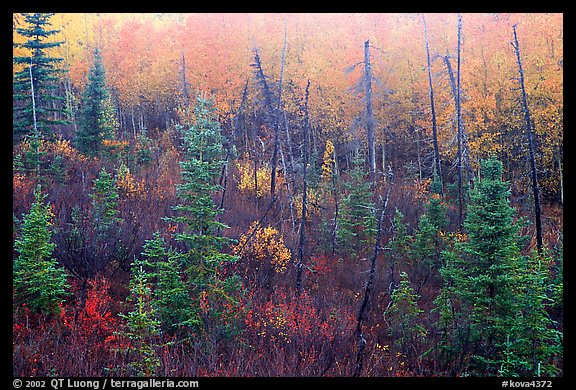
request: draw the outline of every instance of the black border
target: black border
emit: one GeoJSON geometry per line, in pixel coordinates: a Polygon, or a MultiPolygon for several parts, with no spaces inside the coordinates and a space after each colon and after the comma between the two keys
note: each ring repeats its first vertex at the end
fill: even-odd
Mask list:
{"type": "MultiPolygon", "coordinates": [[[[376,12],[525,12],[533,13],[551,12],[564,14],[564,45],[570,49],[564,51],[564,55],[570,58],[573,41],[571,32],[571,13],[567,12],[567,5],[563,2],[530,2],[507,4],[503,3],[487,4],[483,1],[455,2],[449,5],[432,2],[422,4],[403,2],[388,2],[382,5],[386,9],[376,10],[372,8],[379,3],[368,3],[363,8],[358,2],[307,4],[308,10],[296,4],[255,3],[237,2],[214,6],[207,2],[180,2],[176,4],[141,2],[136,6],[126,2],[117,2],[113,5],[97,2],[59,3],[55,1],[37,2],[31,5],[25,1],[10,2],[9,11],[5,13],[2,25],[6,30],[4,34],[6,52],[12,48],[12,13],[29,11],[42,12],[141,12],[145,13],[156,12],[254,12],[258,13],[279,12],[325,12],[329,13],[376,12]]],[[[573,323],[570,318],[571,306],[565,306],[564,315],[564,377],[552,378],[456,378],[452,377],[362,378],[340,377],[336,378],[252,377],[235,377],[163,378],[176,381],[180,379],[197,380],[200,388],[215,387],[271,386],[279,383],[290,386],[333,386],[342,385],[360,389],[381,388],[387,385],[410,388],[416,386],[443,388],[483,385],[487,389],[501,389],[503,381],[528,382],[535,380],[551,380],[553,388],[563,388],[569,383],[573,383],[575,367],[571,346],[574,340],[571,330],[573,323]]],[[[565,247],[564,262],[565,270],[564,305],[572,295],[573,256],[566,256],[571,246],[569,241],[565,247]]],[[[569,82],[564,89],[564,106],[569,108],[568,115],[564,117],[564,128],[569,130],[563,135],[568,138],[568,146],[574,130],[570,125],[570,115],[573,111],[570,97],[575,87],[569,82]]],[[[6,68],[2,71],[5,84],[2,89],[6,94],[11,93],[11,58],[5,54],[2,58],[6,68]]],[[[568,178],[566,187],[570,190],[571,170],[572,164],[570,159],[564,159],[565,167],[564,177],[568,178]]],[[[11,151],[1,154],[6,160],[2,166],[12,171],[11,151]]],[[[11,240],[10,233],[5,231],[8,243],[4,262],[12,257],[11,240]]],[[[6,335],[12,335],[11,321],[2,321],[6,335]]],[[[11,367],[6,362],[6,382],[14,380],[11,367]]],[[[10,139],[3,142],[7,147],[12,148],[11,131],[6,125],[5,133],[10,139]]],[[[1,176],[6,182],[6,187],[12,189],[12,175],[5,174],[1,176]]],[[[101,390],[104,378],[79,377],[69,379],[88,380],[98,380],[101,390]]],[[[12,226],[12,216],[9,208],[5,207],[6,215],[4,221],[12,226]]],[[[4,283],[5,289],[11,289],[11,273],[5,272],[5,276],[8,280],[4,283]]],[[[11,290],[3,294],[7,306],[11,306],[11,290]]],[[[11,361],[9,345],[5,345],[7,361],[11,361]]],[[[50,388],[50,378],[33,378],[46,381],[46,388],[50,388]]],[[[573,63],[568,59],[565,63],[568,68],[573,63]]],[[[568,200],[568,207],[563,210],[570,210],[572,204],[568,200]]],[[[126,381],[144,378],[124,378],[126,381]]],[[[6,315],[12,311],[7,307],[5,311],[6,315]]],[[[3,337],[7,344],[11,338],[3,337]]],[[[565,76],[570,76],[570,72],[564,72],[565,76]]],[[[23,382],[32,378],[21,378],[23,382]]],[[[5,102],[11,102],[7,95],[5,102]]],[[[5,103],[6,111],[10,105],[5,103]]],[[[571,237],[565,232],[564,237],[571,237]]],[[[107,390],[111,388],[108,382],[107,390]]]]}

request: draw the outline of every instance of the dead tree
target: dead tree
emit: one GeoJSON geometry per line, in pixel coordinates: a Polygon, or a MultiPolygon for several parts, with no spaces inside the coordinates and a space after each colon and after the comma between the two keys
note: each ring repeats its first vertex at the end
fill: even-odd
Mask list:
{"type": "Polygon", "coordinates": [[[310,80],[308,80],[305,92],[305,101],[304,112],[305,114],[303,132],[303,175],[302,202],[302,211],[300,229],[298,251],[297,275],[296,282],[297,295],[300,296],[302,292],[302,273],[304,265],[304,245],[306,236],[305,235],[306,216],[307,208],[307,175],[308,153],[308,105],[310,80]]]}
{"type": "Polygon", "coordinates": [[[468,153],[467,142],[461,110],[461,83],[460,79],[461,71],[461,29],[462,25],[461,18],[461,14],[458,14],[458,27],[457,64],[456,79],[450,62],[450,56],[448,53],[444,56],[444,60],[449,78],[455,105],[457,128],[457,155],[456,159],[457,169],[459,216],[459,226],[462,225],[464,218],[464,198],[463,183],[464,169],[466,169],[469,184],[473,184],[474,180],[473,172],[470,165],[468,153]]]}
{"type": "Polygon", "coordinates": [[[278,198],[276,195],[276,184],[277,168],[278,152],[280,145],[280,131],[279,127],[280,123],[282,86],[285,60],[286,40],[286,29],[284,25],[284,44],[282,53],[280,77],[278,85],[278,96],[276,100],[276,104],[274,107],[274,97],[271,89],[264,74],[257,48],[254,49],[254,63],[250,65],[255,68],[255,72],[256,80],[262,92],[264,105],[269,114],[269,122],[274,132],[273,151],[271,163],[270,197],[272,204],[278,198]]]}
{"type": "MultiPolygon", "coordinates": [[[[265,75],[263,71],[259,54],[257,48],[254,48],[254,63],[250,65],[255,68],[255,78],[261,92],[264,106],[267,112],[272,113],[273,111],[273,95],[265,75]]],[[[257,162],[257,156],[256,152],[257,148],[256,143],[257,136],[256,129],[253,129],[254,159],[254,178],[256,197],[255,195],[256,207],[256,212],[258,215],[258,195],[257,162]]],[[[268,121],[273,121],[274,117],[272,114],[268,121]]],[[[272,195],[271,202],[275,201],[276,197],[272,195]]],[[[273,172],[275,171],[275,167],[273,167],[273,172]]]]}
{"type": "Polygon", "coordinates": [[[416,126],[416,120],[417,116],[416,114],[418,101],[416,93],[414,89],[414,83],[415,83],[412,71],[412,67],[410,62],[408,59],[408,66],[410,81],[412,92],[411,100],[413,107],[410,113],[411,123],[410,128],[414,133],[417,152],[418,172],[418,176],[419,180],[422,180],[422,163],[421,148],[420,144],[421,140],[420,128],[416,126]]]}
{"type": "Polygon", "coordinates": [[[245,86],[244,86],[241,100],[239,105],[238,110],[233,120],[233,138],[235,147],[240,147],[239,143],[244,143],[244,150],[247,152],[249,149],[248,133],[247,128],[245,121],[245,107],[248,95],[248,88],[249,80],[246,80],[245,86]],[[242,136],[242,141],[237,139],[242,136]]]}
{"type": "Polygon", "coordinates": [[[376,270],[376,262],[380,249],[381,249],[380,244],[382,236],[383,224],[393,182],[393,173],[389,165],[388,177],[389,175],[388,187],[386,195],[383,201],[382,206],[377,224],[377,229],[376,238],[374,246],[368,280],[365,287],[364,296],[358,313],[356,330],[357,350],[355,370],[353,376],[358,377],[360,376],[363,366],[363,353],[366,345],[366,341],[363,336],[362,327],[370,298],[372,286],[374,282],[376,270]]]}
{"type": "MultiPolygon", "coordinates": [[[[366,107],[366,114],[367,116],[366,120],[369,164],[371,175],[374,176],[376,171],[375,148],[374,121],[373,117],[372,96],[372,72],[370,60],[369,40],[366,40],[364,46],[364,75],[366,107]]],[[[373,177],[372,180],[374,182],[373,177]]]]}
{"type": "Polygon", "coordinates": [[[185,60],[184,49],[182,49],[181,52],[181,56],[182,76],[182,82],[183,94],[186,105],[190,104],[189,103],[189,99],[188,88],[186,77],[186,69],[185,60]]]}
{"type": "Polygon", "coordinates": [[[540,191],[538,182],[534,140],[532,129],[532,123],[528,106],[524,80],[524,76],[519,47],[516,28],[516,23],[513,27],[514,42],[512,44],[515,50],[519,73],[519,81],[521,89],[522,106],[525,122],[525,128],[528,141],[529,158],[530,162],[532,186],[534,202],[534,207],[536,231],[537,247],[538,253],[542,255],[543,238],[541,218],[541,214],[540,191]]]}
{"type": "Polygon", "coordinates": [[[286,27],[284,23],[284,43],[282,51],[281,66],[278,90],[278,95],[276,108],[273,114],[274,139],[274,143],[272,159],[271,176],[271,186],[270,190],[271,198],[274,199],[276,182],[276,175],[277,159],[279,144],[279,123],[281,107],[281,100],[283,77],[285,61],[286,42],[286,27]]]}
{"type": "Polygon", "coordinates": [[[463,209],[464,205],[463,188],[462,176],[463,168],[463,156],[462,147],[463,149],[462,140],[463,134],[461,110],[461,82],[460,78],[461,74],[461,14],[458,14],[458,37],[457,60],[457,87],[456,100],[458,140],[458,183],[459,205],[459,224],[462,225],[463,221],[463,209]]]}
{"type": "Polygon", "coordinates": [[[32,61],[32,57],[30,57],[30,64],[29,69],[30,79],[31,93],[32,105],[33,121],[35,141],[35,157],[36,168],[35,166],[36,172],[36,178],[39,183],[40,180],[40,168],[39,145],[39,131],[37,126],[36,105],[35,98],[34,79],[32,69],[33,64],[32,61]]]}
{"type": "Polygon", "coordinates": [[[426,22],[424,14],[422,14],[422,18],[424,27],[425,42],[427,57],[427,65],[429,85],[429,90],[430,102],[432,121],[432,130],[434,153],[434,165],[436,173],[440,181],[441,187],[441,195],[443,195],[442,182],[441,161],[439,151],[437,132],[437,125],[435,108],[434,99],[434,93],[432,79],[431,64],[429,48],[429,43],[427,31],[426,22]]]}

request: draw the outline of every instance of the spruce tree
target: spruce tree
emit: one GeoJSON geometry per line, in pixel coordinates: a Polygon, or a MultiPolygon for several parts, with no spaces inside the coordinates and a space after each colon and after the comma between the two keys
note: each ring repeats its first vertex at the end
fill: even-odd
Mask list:
{"type": "Polygon", "coordinates": [[[99,235],[106,235],[109,230],[114,227],[122,220],[118,217],[118,200],[119,196],[116,182],[110,173],[103,167],[98,176],[93,182],[93,192],[89,195],[92,199],[92,217],[95,230],[99,235]]]}
{"type": "Polygon", "coordinates": [[[106,84],[105,72],[100,51],[97,47],[94,51],[94,58],[88,78],[88,83],[83,94],[83,106],[80,113],[78,132],[76,136],[76,143],[77,147],[82,153],[92,156],[98,155],[102,145],[102,140],[112,138],[116,124],[115,113],[106,84]]]}
{"type": "Polygon", "coordinates": [[[19,238],[15,241],[14,246],[18,254],[14,262],[13,277],[14,296],[15,302],[24,303],[34,312],[59,313],[59,306],[63,301],[69,287],[66,283],[67,275],[63,269],[57,266],[57,261],[51,257],[55,246],[51,241],[52,233],[50,229],[52,224],[51,220],[53,216],[50,205],[45,203],[46,195],[42,195],[40,185],[34,193],[35,199],[28,214],[23,217],[22,230],[19,238]]]}
{"type": "Polygon", "coordinates": [[[519,288],[517,293],[519,309],[521,315],[508,336],[506,342],[505,359],[501,366],[500,374],[504,376],[552,376],[558,373],[555,363],[554,358],[562,354],[562,333],[554,328],[555,324],[548,313],[548,309],[555,305],[557,297],[550,293],[553,282],[548,275],[552,260],[544,246],[541,256],[535,251],[529,256],[522,256],[520,265],[519,288]]]}
{"type": "Polygon", "coordinates": [[[14,76],[13,83],[13,136],[14,142],[19,142],[25,137],[34,135],[34,111],[36,115],[36,126],[38,130],[40,139],[52,139],[54,131],[51,126],[68,123],[66,121],[54,118],[59,113],[63,113],[63,108],[59,107],[58,102],[64,100],[61,96],[56,96],[55,91],[57,89],[58,73],[63,72],[55,66],[64,59],[48,55],[48,49],[60,46],[63,42],[55,41],[53,37],[60,31],[52,29],[50,19],[54,14],[50,13],[24,13],[23,18],[27,26],[22,28],[16,28],[16,32],[27,39],[22,43],[15,43],[14,46],[29,51],[31,55],[23,56],[14,56],[13,61],[17,71],[14,76]],[[34,89],[34,110],[31,93],[34,89]]]}
{"type": "Polygon", "coordinates": [[[469,346],[469,351],[460,351],[471,355],[469,368],[471,374],[483,376],[496,375],[505,358],[506,342],[511,336],[510,329],[515,327],[519,320],[519,307],[517,296],[520,280],[520,253],[517,243],[518,227],[513,218],[515,211],[509,204],[508,197],[510,192],[509,184],[501,179],[502,163],[492,158],[481,162],[481,178],[472,192],[464,225],[468,237],[460,237],[457,241],[455,253],[444,255],[450,265],[443,273],[449,285],[453,283],[453,293],[460,302],[461,306],[457,321],[461,321],[459,327],[463,331],[459,334],[463,339],[457,341],[458,345],[469,346]]]}
{"type": "Polygon", "coordinates": [[[130,360],[129,365],[130,371],[128,374],[132,376],[153,376],[157,374],[157,370],[160,365],[160,361],[155,350],[157,338],[160,334],[160,323],[157,318],[157,314],[153,306],[151,296],[151,290],[149,280],[150,275],[144,270],[142,261],[137,260],[132,263],[131,279],[129,285],[130,293],[126,300],[132,309],[128,314],[124,314],[120,313],[120,317],[126,320],[126,328],[122,331],[118,333],[129,340],[124,348],[128,354],[130,360]]]}
{"type": "Polygon", "coordinates": [[[159,232],[155,232],[153,240],[147,240],[143,248],[144,250],[142,254],[145,260],[141,263],[149,270],[148,274],[154,287],[151,293],[151,301],[163,330],[172,333],[184,328],[188,328],[197,329],[201,319],[195,310],[195,306],[190,304],[190,297],[188,289],[182,278],[179,264],[173,250],[166,248],[166,244],[164,239],[159,232]]]}
{"type": "Polygon", "coordinates": [[[414,259],[429,269],[438,268],[441,266],[441,253],[445,246],[444,231],[447,227],[448,223],[447,213],[440,194],[441,188],[441,184],[437,175],[434,175],[434,180],[431,185],[431,193],[426,204],[426,212],[420,218],[418,222],[418,226],[414,234],[414,240],[411,249],[411,254],[414,259]]]}
{"type": "Polygon", "coordinates": [[[363,243],[368,243],[375,237],[376,227],[375,206],[372,200],[371,184],[368,173],[364,171],[363,156],[357,151],[354,160],[354,167],[351,172],[349,181],[344,183],[348,195],[342,199],[340,214],[338,220],[338,225],[337,238],[340,251],[344,253],[355,254],[359,252],[363,243]]]}
{"type": "MultiPolygon", "coordinates": [[[[408,358],[409,365],[418,360],[421,348],[427,334],[426,330],[422,325],[419,317],[423,310],[418,307],[417,302],[419,298],[410,284],[407,273],[402,272],[400,276],[400,282],[398,288],[395,289],[391,295],[391,303],[390,307],[386,313],[386,318],[389,328],[389,334],[401,354],[408,358]]],[[[411,369],[415,369],[414,365],[411,369]]]]}
{"type": "MultiPolygon", "coordinates": [[[[192,304],[199,306],[201,299],[206,299],[212,302],[210,313],[203,317],[205,327],[210,319],[219,315],[215,302],[222,300],[234,303],[233,294],[238,287],[238,279],[234,277],[224,277],[221,273],[226,263],[235,262],[237,257],[223,253],[223,247],[231,240],[216,233],[228,227],[217,220],[218,215],[222,212],[215,204],[211,195],[221,187],[216,183],[225,162],[223,151],[220,126],[217,120],[213,101],[199,94],[194,111],[194,122],[190,128],[181,130],[183,135],[183,152],[184,160],[180,162],[181,172],[181,183],[177,185],[177,195],[181,202],[173,208],[177,216],[165,218],[169,221],[182,226],[182,231],[174,235],[175,240],[185,249],[174,254],[182,266],[182,273],[188,286],[192,304]]],[[[193,316],[189,321],[196,321],[193,316]]]]}

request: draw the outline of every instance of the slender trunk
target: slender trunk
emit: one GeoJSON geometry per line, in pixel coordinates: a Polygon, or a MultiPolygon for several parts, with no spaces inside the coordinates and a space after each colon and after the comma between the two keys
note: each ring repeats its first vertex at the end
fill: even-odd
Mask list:
{"type": "Polygon", "coordinates": [[[530,160],[532,185],[534,201],[535,222],[536,226],[537,249],[539,254],[542,254],[543,236],[541,218],[541,214],[540,191],[538,183],[536,162],[535,155],[535,148],[532,130],[532,126],[525,88],[524,77],[516,29],[516,25],[513,25],[514,42],[513,45],[515,49],[519,71],[519,80],[521,87],[523,112],[524,114],[526,131],[528,139],[529,156],[530,160]]]}
{"type": "Polygon", "coordinates": [[[558,155],[559,176],[560,188],[560,202],[563,206],[563,176],[562,157],[562,152],[560,148],[558,155]]]}
{"type": "Polygon", "coordinates": [[[415,133],[417,138],[416,141],[417,149],[418,169],[418,176],[419,180],[422,180],[422,166],[421,159],[420,144],[419,133],[417,129],[416,128],[415,133]]]}
{"type": "Polygon", "coordinates": [[[458,176],[459,220],[459,226],[462,226],[464,218],[464,205],[463,182],[462,178],[463,172],[462,132],[461,101],[460,99],[461,95],[461,82],[460,78],[461,74],[461,14],[458,14],[458,33],[457,56],[457,87],[456,98],[457,126],[458,134],[457,132],[458,146],[458,176]]]}
{"type": "Polygon", "coordinates": [[[185,60],[184,49],[182,49],[181,52],[181,56],[182,76],[182,82],[183,94],[186,106],[187,105],[189,104],[189,97],[187,84],[186,75],[186,69],[185,60]]]}
{"type": "Polygon", "coordinates": [[[302,201],[302,214],[301,219],[298,252],[297,274],[296,287],[298,296],[300,296],[302,292],[302,274],[304,263],[304,245],[306,236],[305,235],[306,216],[307,208],[307,175],[308,153],[308,105],[310,80],[308,80],[305,92],[305,115],[303,133],[303,178],[302,201]]]}
{"type": "MultiPolygon", "coordinates": [[[[466,170],[468,174],[468,180],[470,185],[473,185],[474,181],[474,175],[469,162],[467,150],[467,146],[466,135],[464,127],[464,122],[462,117],[460,114],[460,121],[459,126],[457,130],[457,135],[461,135],[461,141],[462,163],[466,170]]],[[[458,111],[459,101],[457,94],[457,83],[454,76],[451,64],[449,59],[450,55],[447,53],[444,59],[445,64],[447,68],[447,72],[449,76],[452,93],[455,105],[455,111],[458,111]]]]}
{"type": "Polygon", "coordinates": [[[334,255],[336,251],[337,244],[336,240],[338,229],[339,206],[338,199],[337,182],[338,168],[336,151],[336,147],[334,146],[333,158],[334,160],[334,168],[332,176],[332,192],[335,206],[333,228],[331,233],[332,245],[332,255],[334,255]]]}
{"type": "Polygon", "coordinates": [[[134,116],[134,109],[132,106],[131,113],[131,119],[133,131],[133,135],[135,138],[136,134],[136,126],[134,116]]]}
{"type": "MultiPolygon", "coordinates": [[[[290,215],[291,217],[292,229],[294,232],[295,228],[296,225],[293,208],[294,210],[293,203],[293,192],[290,186],[290,182],[289,180],[285,180],[285,182],[287,193],[289,204],[290,215]]],[[[287,167],[286,165],[282,147],[281,146],[279,150],[280,152],[280,157],[281,159],[284,172],[287,172],[287,167]]]]}
{"type": "Polygon", "coordinates": [[[290,171],[292,175],[293,175],[295,171],[294,168],[294,161],[292,148],[291,143],[290,133],[287,119],[285,111],[283,114],[283,118],[284,120],[286,137],[288,156],[290,163],[290,171]]]}
{"type": "Polygon", "coordinates": [[[442,177],[441,166],[441,161],[439,151],[437,132],[436,111],[435,113],[434,93],[432,79],[431,64],[429,48],[429,44],[426,23],[424,13],[422,16],[424,27],[425,41],[427,57],[427,63],[429,86],[430,105],[431,109],[432,123],[433,147],[434,147],[434,162],[435,170],[437,174],[440,181],[441,187],[441,191],[440,195],[443,195],[442,177]]]}
{"type": "Polygon", "coordinates": [[[245,150],[248,151],[248,140],[247,131],[245,132],[241,129],[246,128],[244,118],[244,108],[247,97],[248,89],[248,79],[243,90],[241,101],[239,105],[238,111],[234,119],[234,131],[233,129],[234,137],[234,146],[237,142],[238,135],[246,133],[245,140],[245,150]]]}
{"type": "Polygon", "coordinates": [[[412,73],[412,69],[410,61],[408,60],[409,73],[412,91],[412,95],[411,100],[413,108],[410,112],[411,122],[412,122],[411,126],[413,127],[416,140],[415,139],[417,150],[418,176],[419,180],[422,180],[422,161],[420,143],[420,133],[419,129],[416,125],[416,117],[415,112],[417,109],[417,98],[416,93],[414,90],[414,85],[415,81],[412,73]]]}
{"type": "MultiPolygon", "coordinates": [[[[222,188],[222,192],[219,206],[219,210],[221,211],[219,215],[219,222],[222,222],[225,197],[226,192],[227,188],[228,171],[229,153],[227,153],[226,156],[225,162],[221,176],[220,180],[222,188]]],[[[218,227],[217,232],[217,236],[220,236],[221,232],[221,227],[218,227]]]]}
{"type": "Polygon", "coordinates": [[[144,114],[142,110],[140,112],[139,125],[141,135],[142,133],[143,135],[145,131],[144,120],[144,114]]]}
{"type": "Polygon", "coordinates": [[[258,215],[259,213],[259,208],[258,185],[257,171],[258,167],[258,156],[256,139],[257,137],[256,130],[253,126],[252,131],[252,137],[253,151],[252,155],[253,161],[253,175],[255,199],[255,214],[258,215]]]}
{"type": "Polygon", "coordinates": [[[363,336],[362,327],[364,321],[373,283],[375,278],[376,268],[376,261],[381,248],[380,243],[382,235],[382,229],[388,202],[390,195],[393,182],[393,175],[391,170],[389,167],[389,180],[387,193],[383,201],[382,207],[379,218],[377,222],[377,230],[373,253],[371,260],[371,265],[368,280],[366,284],[364,295],[358,315],[357,320],[356,334],[358,351],[357,349],[355,370],[353,376],[360,377],[363,366],[363,353],[366,345],[366,341],[363,336]]]}
{"type": "Polygon", "coordinates": [[[257,162],[258,160],[256,154],[254,154],[253,165],[254,163],[253,170],[253,175],[255,194],[255,211],[257,216],[259,212],[259,205],[258,184],[258,179],[257,174],[258,166],[257,162]]]}
{"type": "Polygon", "coordinates": [[[40,168],[39,147],[39,133],[37,125],[36,109],[35,94],[34,84],[33,79],[34,81],[32,70],[33,63],[32,62],[32,56],[30,59],[30,65],[29,69],[31,90],[32,106],[33,119],[35,142],[35,157],[37,181],[41,180],[40,179],[40,168]]]}
{"type": "Polygon", "coordinates": [[[372,74],[370,61],[369,40],[366,40],[364,46],[364,65],[365,77],[366,109],[367,121],[366,125],[367,127],[368,149],[369,166],[372,182],[374,182],[375,172],[376,172],[375,149],[374,121],[373,117],[372,96],[372,74]]]}
{"type": "Polygon", "coordinates": [[[279,118],[281,106],[281,100],[283,77],[285,60],[286,42],[286,27],[284,24],[284,43],[282,51],[281,66],[279,82],[279,89],[276,109],[273,115],[274,121],[274,146],[272,158],[271,186],[270,191],[271,199],[275,199],[276,174],[277,158],[279,144],[279,118]]]}
{"type": "MultiPolygon", "coordinates": [[[[386,153],[385,146],[385,142],[384,139],[381,145],[382,157],[382,169],[384,172],[386,165],[386,153]]],[[[386,176],[388,175],[383,175],[383,181],[386,182],[386,176]]]]}

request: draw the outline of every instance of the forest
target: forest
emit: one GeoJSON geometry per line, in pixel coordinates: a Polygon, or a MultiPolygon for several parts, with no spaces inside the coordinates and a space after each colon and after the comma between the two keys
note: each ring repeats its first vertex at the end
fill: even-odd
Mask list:
{"type": "Polygon", "coordinates": [[[563,14],[551,13],[13,13],[12,270],[12,374],[17,377],[563,377],[563,14]]]}

